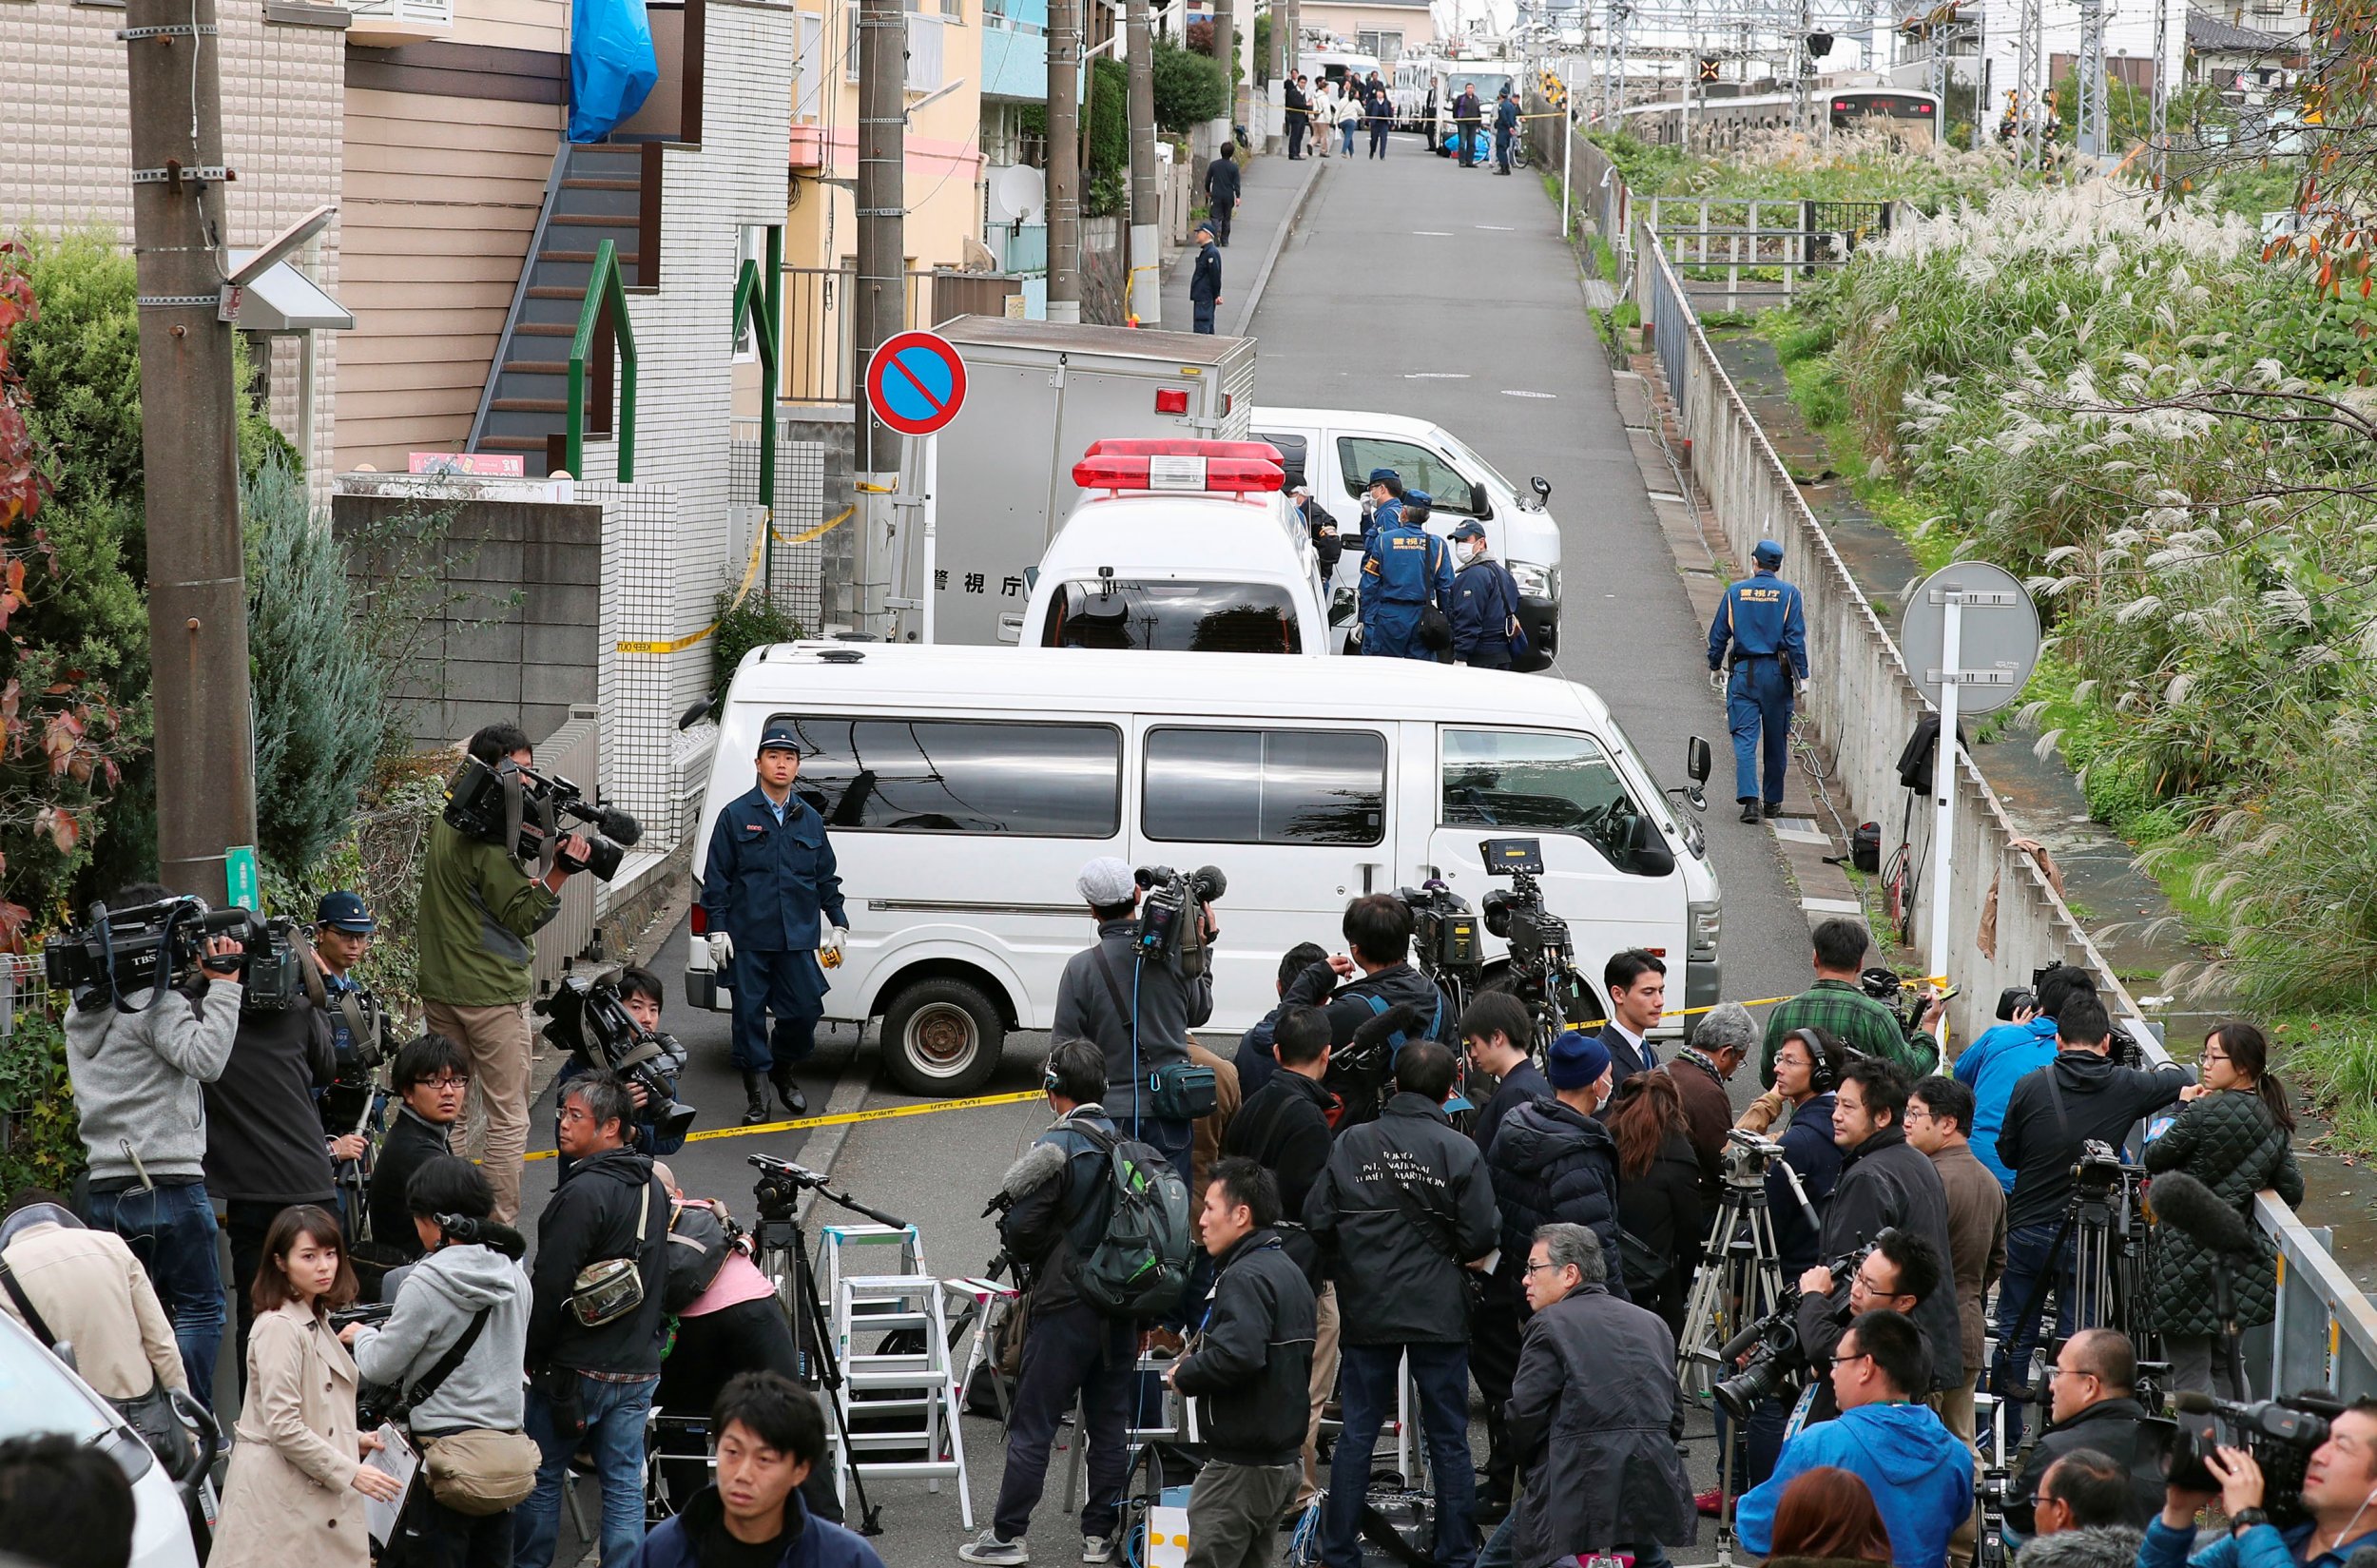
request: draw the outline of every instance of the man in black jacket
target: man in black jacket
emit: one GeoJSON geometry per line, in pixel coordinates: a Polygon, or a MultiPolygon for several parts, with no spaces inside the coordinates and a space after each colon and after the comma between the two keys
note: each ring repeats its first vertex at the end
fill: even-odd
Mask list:
{"type": "Polygon", "coordinates": [[[1328,1017],[1335,1058],[1325,1084],[1345,1101],[1340,1129],[1368,1121],[1379,1113],[1380,1089],[1393,1073],[1394,1053],[1407,1038],[1448,1039],[1455,1021],[1434,981],[1408,961],[1414,923],[1409,906],[1392,894],[1372,894],[1352,900],[1341,924],[1349,951],[1311,966],[1290,985],[1283,997],[1284,1004],[1323,1006],[1328,1017]],[[1417,1020],[1410,1029],[1390,1034],[1383,1052],[1347,1054],[1358,1028],[1406,1003],[1417,1020]]]}
{"type": "MultiPolygon", "coordinates": [[[[2111,1020],[2094,994],[2068,995],[2056,1016],[2058,1051],[2053,1062],[2019,1079],[2009,1099],[1996,1148],[2000,1162],[2017,1175],[2006,1211],[2006,1267],[1999,1287],[1993,1387],[2001,1396],[2026,1382],[2039,1335],[2041,1276],[2053,1276],[2059,1336],[2074,1328],[2069,1283],[2074,1268],[2074,1244],[2067,1233],[2059,1250],[2055,1244],[2074,1191],[2073,1169],[2088,1141],[2120,1147],[2138,1119],[2175,1101],[2194,1074],[2174,1063],[2153,1073],[2118,1066],[2110,1059],[2111,1020]]],[[[2008,1443],[2018,1441],[2023,1423],[2019,1403],[2006,1405],[2008,1443]]]]}
{"type": "Polygon", "coordinates": [[[2039,1434],[2011,1491],[2006,1522],[2020,1537],[2037,1533],[2033,1510],[2050,1466],[2066,1455],[2082,1448],[2101,1452],[2124,1469],[2129,1482],[2128,1507],[2119,1522],[2142,1529],[2160,1510],[2166,1490],[2160,1463],[2169,1437],[2168,1427],[2149,1423],[2146,1412],[2135,1397],[2136,1357],[2130,1340],[2116,1329],[2092,1327],[2070,1337],[2063,1344],[2051,1375],[2051,1423],[2039,1434]]]}
{"type": "Polygon", "coordinates": [[[1108,1085],[1106,1057],[1092,1042],[1067,1038],[1053,1049],[1043,1074],[1043,1091],[1057,1119],[1006,1173],[1000,1191],[1012,1201],[998,1222],[1003,1246],[1028,1271],[1031,1286],[1028,1324],[1009,1425],[1005,1465],[992,1524],[957,1552],[963,1561],[1007,1568],[1029,1561],[1025,1537],[1031,1514],[1041,1497],[1053,1441],[1078,1398],[1086,1410],[1088,1487],[1081,1517],[1084,1562],[1110,1561],[1127,1473],[1125,1430],[1136,1363],[1137,1334],[1131,1322],[1105,1317],[1079,1295],[1080,1255],[1093,1246],[1105,1221],[1111,1148],[1117,1131],[1099,1102],[1108,1085]]]}
{"type": "Polygon", "coordinates": [[[1358,1524],[1380,1428],[1396,1403],[1397,1366],[1407,1358],[1419,1397],[1438,1492],[1434,1560],[1442,1568],[1466,1568],[1476,1556],[1474,1468],[1468,1443],[1468,1269],[1491,1260],[1499,1225],[1491,1185],[1474,1143],[1451,1127],[1441,1107],[1455,1078],[1452,1053],[1435,1040],[1414,1040],[1395,1059],[1396,1089],[1379,1118],[1343,1132],[1305,1204],[1304,1219],[1328,1258],[1343,1314],[1343,1428],[1335,1448],[1322,1523],[1322,1556],[1328,1568],[1361,1568],[1358,1524]]]}
{"type": "Polygon", "coordinates": [[[1495,1135],[1504,1118],[1513,1111],[1539,1097],[1552,1095],[1552,1087],[1530,1055],[1536,1025],[1525,1005],[1509,992],[1490,991],[1480,995],[1462,1011],[1459,1025],[1472,1069],[1495,1078],[1495,1090],[1479,1108],[1471,1133],[1481,1154],[1490,1154],[1495,1135]]]}
{"type": "Polygon", "coordinates": [[[390,1088],[397,1102],[373,1171],[368,1200],[373,1243],[380,1255],[401,1262],[419,1258],[425,1251],[410,1222],[408,1189],[413,1173],[431,1159],[450,1153],[451,1132],[465,1107],[470,1081],[469,1061],[460,1047],[441,1035],[427,1034],[398,1049],[390,1071],[390,1088]]]}
{"type": "Polygon", "coordinates": [[[1201,1399],[1208,1458],[1188,1499],[1189,1568],[1267,1568],[1275,1554],[1274,1531],[1300,1477],[1298,1458],[1315,1324],[1313,1293],[1301,1268],[1287,1257],[1273,1228],[1279,1217],[1279,1191],[1270,1172],[1250,1159],[1232,1157],[1215,1163],[1201,1216],[1204,1246],[1218,1265],[1208,1310],[1192,1350],[1167,1370],[1167,1382],[1178,1392],[1201,1399]]]}
{"type": "MultiPolygon", "coordinates": [[[[1803,1272],[1798,1281],[1801,1293],[1794,1322],[1807,1364],[1822,1372],[1855,1318],[1869,1310],[1892,1310],[1912,1319],[1919,1306],[1952,1278],[1949,1262],[1936,1254],[1928,1243],[1909,1229],[1890,1229],[1881,1233],[1874,1248],[1847,1281],[1836,1281],[1829,1268],[1820,1264],[1803,1272]]],[[[1807,1419],[1811,1422],[1834,1419],[1840,1411],[1827,1375],[1814,1381],[1815,1396],[1807,1419]]],[[[1937,1361],[1925,1338],[1926,1355],[1937,1361]]]]}
{"type": "Polygon", "coordinates": [[[1284,85],[1284,101],[1288,161],[1298,161],[1304,156],[1303,145],[1311,128],[1310,99],[1301,74],[1286,79],[1284,85]]]}
{"type": "MultiPolygon", "coordinates": [[[[1833,1113],[1833,1137],[1845,1155],[1840,1180],[1823,1215],[1819,1258],[1831,1259],[1858,1249],[1888,1229],[1909,1229],[1928,1244],[1936,1261],[1953,1257],[1944,1188],[1929,1158],[1906,1142],[1902,1121],[1909,1093],[1908,1080],[1895,1065],[1877,1057],[1858,1057],[1843,1069],[1833,1113]]],[[[1935,1290],[1909,1314],[1923,1334],[1931,1357],[1931,1390],[1956,1388],[1966,1380],[1961,1350],[1961,1325],[1953,1290],[1935,1290]]]]}
{"type": "Polygon", "coordinates": [[[1208,209],[1215,225],[1215,243],[1225,247],[1228,246],[1233,210],[1241,193],[1241,172],[1234,159],[1234,143],[1225,142],[1217,155],[1208,165],[1205,173],[1204,187],[1208,199],[1208,209]]]}
{"type": "Polygon", "coordinates": [[[580,1449],[590,1452],[601,1487],[601,1568],[625,1568],[645,1535],[645,1428],[658,1377],[670,1205],[647,1156],[628,1148],[633,1104],[625,1085],[607,1073],[574,1077],[564,1092],[558,1125],[558,1145],[577,1162],[545,1207],[538,1223],[525,1359],[531,1381],[525,1425],[542,1452],[534,1491],[514,1513],[514,1568],[549,1568],[552,1558],[567,1465],[580,1449]],[[634,1259],[641,1299],[600,1325],[588,1327],[572,1308],[580,1270],[602,1261],[634,1259]]]}
{"type": "MultiPolygon", "coordinates": [[[[1329,1021],[1316,1007],[1282,1009],[1271,1036],[1277,1070],[1243,1103],[1223,1139],[1223,1153],[1253,1160],[1272,1175],[1283,1215],[1301,1216],[1311,1188],[1326,1165],[1333,1146],[1328,1115],[1337,1099],[1321,1084],[1330,1059],[1329,1021]]],[[[1338,1365],[1340,1322],[1334,1287],[1325,1281],[1318,1247],[1298,1217],[1275,1224],[1284,1249],[1317,1289],[1315,1333],[1311,1357],[1299,1502],[1306,1502],[1319,1490],[1316,1460],[1318,1429],[1324,1407],[1334,1386],[1338,1365]]]]}

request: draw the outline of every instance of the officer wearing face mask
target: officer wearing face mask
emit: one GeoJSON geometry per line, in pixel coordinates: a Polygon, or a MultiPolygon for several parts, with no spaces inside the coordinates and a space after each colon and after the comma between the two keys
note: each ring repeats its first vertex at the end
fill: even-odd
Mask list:
{"type": "Polygon", "coordinates": [[[1474,519],[1462,523],[1450,534],[1458,566],[1449,611],[1456,657],[1462,664],[1480,668],[1510,669],[1524,647],[1518,615],[1519,591],[1511,572],[1491,555],[1482,525],[1474,519]]]}

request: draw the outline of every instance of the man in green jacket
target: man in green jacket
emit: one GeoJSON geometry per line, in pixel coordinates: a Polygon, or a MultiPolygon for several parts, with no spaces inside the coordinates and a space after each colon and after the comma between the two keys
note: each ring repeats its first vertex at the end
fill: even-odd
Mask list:
{"type": "Polygon", "coordinates": [[[1867,930],[1857,919],[1834,918],[1820,922],[1812,932],[1814,982],[1810,989],[1778,1005],[1768,1016],[1761,1063],[1761,1082],[1766,1089],[1773,1086],[1775,1058],[1783,1043],[1796,1030],[1812,1027],[1826,1030],[1849,1051],[1892,1061],[1912,1081],[1943,1069],[1935,1032],[1945,1014],[1945,998],[1928,998],[1917,1029],[1909,1032],[1886,1004],[1865,994],[1860,982],[1868,949],[1867,930]]]}
{"type": "MultiPolygon", "coordinates": [[[[531,876],[506,845],[467,837],[442,819],[433,825],[416,920],[419,985],[427,1028],[458,1043],[471,1062],[472,1094],[485,1109],[483,1169],[495,1194],[494,1219],[511,1226],[518,1215],[522,1164],[527,1140],[532,936],[558,912],[560,886],[588,849],[579,834],[566,837],[551,869],[541,879],[531,876]]],[[[497,723],[480,728],[466,745],[470,756],[500,771],[508,765],[533,765],[532,747],[517,726],[497,723]]],[[[454,1152],[466,1154],[468,1113],[455,1124],[454,1152]]]]}

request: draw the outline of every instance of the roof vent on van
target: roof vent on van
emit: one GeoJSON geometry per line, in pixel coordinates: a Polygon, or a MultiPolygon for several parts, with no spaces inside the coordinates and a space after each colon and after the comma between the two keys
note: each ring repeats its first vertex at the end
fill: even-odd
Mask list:
{"type": "Polygon", "coordinates": [[[816,657],[821,662],[853,665],[862,662],[865,656],[861,649],[854,648],[830,648],[818,650],[816,657]]]}

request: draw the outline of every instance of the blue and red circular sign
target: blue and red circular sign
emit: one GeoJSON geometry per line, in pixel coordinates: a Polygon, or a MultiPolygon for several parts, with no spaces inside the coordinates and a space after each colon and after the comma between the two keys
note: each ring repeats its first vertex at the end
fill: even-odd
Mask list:
{"type": "Polygon", "coordinates": [[[965,365],[954,346],[938,335],[925,331],[905,331],[887,339],[871,355],[865,377],[865,390],[870,410],[886,427],[905,436],[930,436],[945,426],[959,413],[968,388],[965,365]]]}

